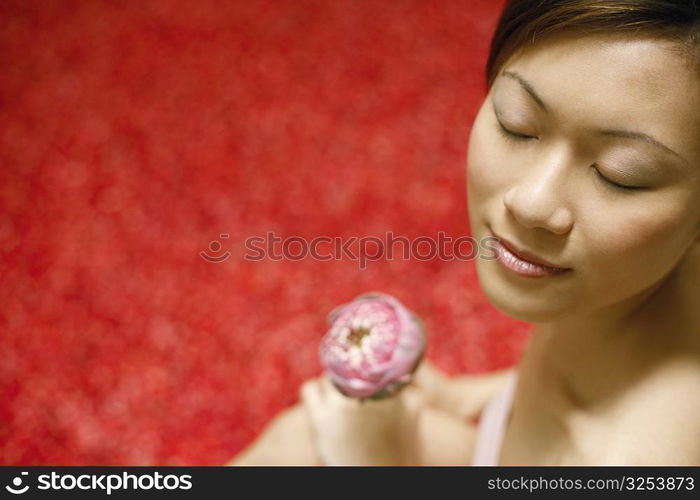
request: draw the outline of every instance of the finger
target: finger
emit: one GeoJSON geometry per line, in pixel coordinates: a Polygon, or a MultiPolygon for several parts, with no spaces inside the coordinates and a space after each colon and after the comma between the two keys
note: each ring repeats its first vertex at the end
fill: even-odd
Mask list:
{"type": "Polygon", "coordinates": [[[328,376],[324,376],[321,382],[324,397],[326,402],[330,405],[332,405],[337,408],[341,408],[345,409],[358,407],[360,404],[360,399],[344,395],[333,383],[328,376]]]}
{"type": "Polygon", "coordinates": [[[313,378],[304,382],[300,388],[300,399],[304,407],[313,412],[317,411],[323,407],[323,391],[320,378],[313,378]]]}
{"type": "Polygon", "coordinates": [[[333,385],[333,383],[328,375],[324,373],[323,375],[319,377],[319,382],[321,390],[324,396],[328,397],[332,394],[339,393],[338,389],[333,385]]]}

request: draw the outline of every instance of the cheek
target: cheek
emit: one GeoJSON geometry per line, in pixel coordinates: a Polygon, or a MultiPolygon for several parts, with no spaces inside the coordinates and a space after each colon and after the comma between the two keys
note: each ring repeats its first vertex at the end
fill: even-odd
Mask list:
{"type": "Polygon", "coordinates": [[[484,115],[483,107],[473,125],[469,141],[467,161],[467,189],[470,200],[483,200],[490,195],[498,191],[503,183],[505,158],[495,142],[496,138],[488,128],[488,123],[484,115]]]}
{"type": "Polygon", "coordinates": [[[591,206],[584,208],[586,224],[579,218],[580,228],[589,238],[586,246],[589,257],[587,264],[588,270],[598,283],[605,282],[606,286],[610,285],[610,290],[617,287],[636,289],[652,285],[674,267],[687,247],[692,232],[687,215],[689,207],[679,202],[679,198],[660,193],[656,197],[650,193],[636,200],[617,200],[614,208],[612,201],[606,208],[591,206]]]}

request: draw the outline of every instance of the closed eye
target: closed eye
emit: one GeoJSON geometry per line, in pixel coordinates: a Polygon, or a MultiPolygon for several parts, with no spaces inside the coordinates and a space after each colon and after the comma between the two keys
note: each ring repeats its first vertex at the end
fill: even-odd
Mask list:
{"type": "MultiPolygon", "coordinates": [[[[514,132],[508,129],[497,118],[498,129],[502,136],[508,141],[523,142],[527,142],[533,140],[538,140],[538,138],[514,132]]],[[[601,173],[595,164],[591,167],[593,167],[598,178],[611,188],[618,191],[632,191],[645,189],[641,186],[630,186],[617,183],[609,179],[603,175],[601,173]]]]}
{"type": "Polygon", "coordinates": [[[595,164],[592,166],[596,173],[597,177],[609,186],[616,190],[625,191],[631,191],[645,189],[641,186],[630,186],[621,184],[614,182],[603,176],[595,164]]]}
{"type": "Polygon", "coordinates": [[[496,119],[499,126],[498,129],[499,131],[506,140],[513,141],[524,141],[537,140],[537,137],[528,136],[523,134],[516,133],[508,129],[502,124],[500,120],[496,119]]]}

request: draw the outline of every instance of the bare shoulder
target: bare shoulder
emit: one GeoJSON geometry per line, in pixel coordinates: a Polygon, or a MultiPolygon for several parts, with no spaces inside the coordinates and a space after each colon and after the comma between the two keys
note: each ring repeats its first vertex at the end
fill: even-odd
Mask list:
{"type": "Polygon", "coordinates": [[[417,385],[421,387],[435,406],[447,412],[463,418],[472,418],[478,416],[489,400],[504,388],[509,378],[517,370],[516,366],[480,374],[465,374],[449,376],[428,362],[423,362],[417,371],[415,379],[417,385]]]}
{"type": "Polygon", "coordinates": [[[618,452],[615,458],[622,463],[634,465],[700,465],[700,421],[697,417],[700,413],[700,362],[686,358],[667,362],[651,370],[649,376],[638,383],[623,396],[613,416],[617,422],[615,428],[620,430],[618,452]]]}
{"type": "Polygon", "coordinates": [[[230,461],[227,465],[321,465],[313,445],[312,428],[303,407],[298,404],[281,412],[272,420],[255,441],[230,461]]]}
{"type": "Polygon", "coordinates": [[[431,364],[425,362],[416,373],[416,383],[424,392],[429,403],[421,411],[416,434],[419,448],[417,463],[421,465],[469,465],[472,461],[478,427],[470,420],[479,415],[489,400],[502,390],[517,368],[513,367],[480,374],[467,374],[448,376],[431,364]]]}
{"type": "MultiPolygon", "coordinates": [[[[513,368],[483,374],[448,376],[426,361],[422,364],[416,374],[415,389],[426,395],[416,412],[419,416],[416,423],[415,433],[411,433],[411,446],[415,447],[413,454],[415,464],[436,465],[465,465],[470,463],[477,429],[468,419],[477,415],[492,396],[502,388],[513,368]]],[[[314,432],[306,410],[300,403],[279,413],[268,425],[255,441],[230,461],[227,465],[322,465],[314,444],[314,432]]]]}
{"type": "Polygon", "coordinates": [[[425,407],[421,413],[418,423],[416,432],[418,449],[415,459],[416,465],[431,465],[438,466],[461,465],[471,465],[473,451],[476,438],[476,429],[474,425],[449,413],[433,407],[425,407]]]}

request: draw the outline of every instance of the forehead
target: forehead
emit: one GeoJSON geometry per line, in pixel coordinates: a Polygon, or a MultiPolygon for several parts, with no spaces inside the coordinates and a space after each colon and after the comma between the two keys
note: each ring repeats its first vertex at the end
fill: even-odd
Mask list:
{"type": "MultiPolygon", "coordinates": [[[[599,128],[633,128],[653,135],[697,164],[700,157],[700,76],[686,58],[673,50],[676,46],[670,41],[652,38],[632,38],[615,35],[594,35],[574,37],[569,35],[548,38],[517,52],[504,64],[504,69],[517,72],[530,82],[536,91],[563,124],[574,121],[576,127],[599,128]]],[[[512,89],[512,93],[521,92],[515,80],[499,77],[494,86],[512,89]]]]}

